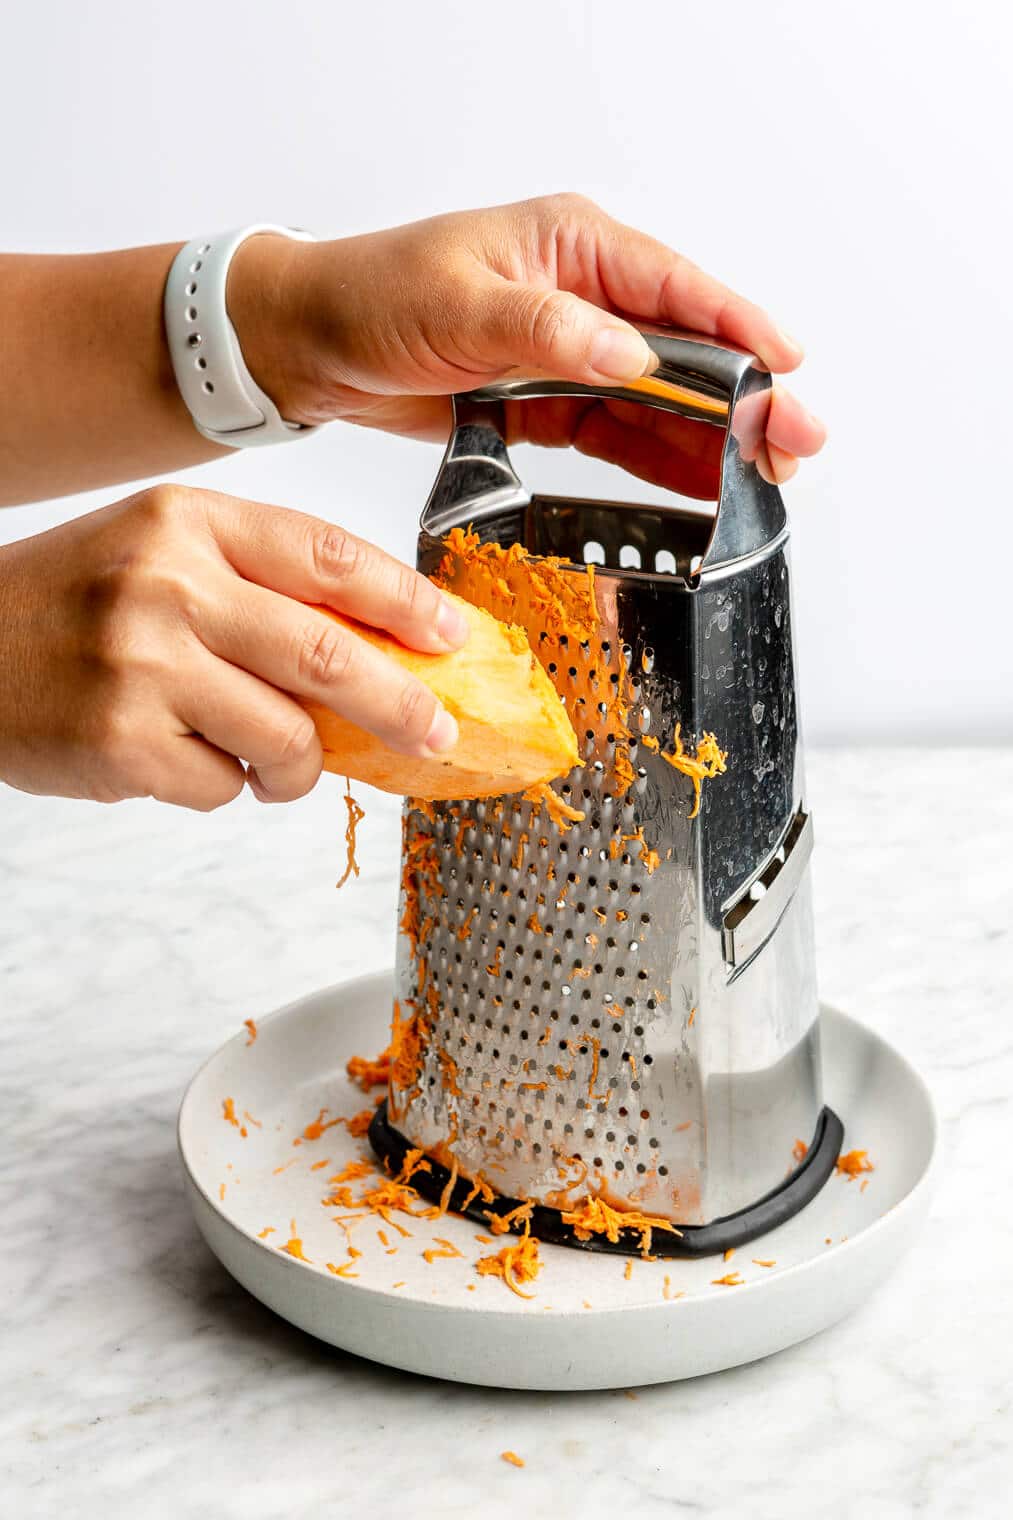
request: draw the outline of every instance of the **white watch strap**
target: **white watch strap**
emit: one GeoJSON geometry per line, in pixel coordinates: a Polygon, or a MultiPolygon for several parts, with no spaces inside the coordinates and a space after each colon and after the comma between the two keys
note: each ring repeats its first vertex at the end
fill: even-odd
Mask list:
{"type": "Polygon", "coordinates": [[[199,432],[213,442],[236,448],[287,441],[316,431],[314,427],[285,421],[269,398],[251,377],[226,308],[226,287],[229,267],[234,253],[246,238],[259,233],[274,233],[302,241],[314,241],[308,232],[271,224],[256,224],[236,230],[191,240],[179,251],[169,271],[164,294],[164,318],[170,353],[178,387],[199,432]]]}

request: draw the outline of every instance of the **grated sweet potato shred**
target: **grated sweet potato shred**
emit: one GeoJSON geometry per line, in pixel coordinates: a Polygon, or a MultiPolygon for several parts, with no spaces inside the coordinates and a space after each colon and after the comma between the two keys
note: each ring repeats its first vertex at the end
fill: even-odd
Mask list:
{"type": "Polygon", "coordinates": [[[701,802],[701,787],[704,780],[713,778],[726,770],[727,752],[721,750],[714,734],[705,732],[698,743],[695,756],[691,756],[686,750],[681,737],[681,724],[676,724],[673,740],[676,749],[671,755],[660,751],[660,757],[676,770],[690,778],[694,789],[694,805],[688,816],[691,820],[698,815],[701,802]]]}
{"type": "Polygon", "coordinates": [[[346,792],[344,797],[347,813],[347,820],[345,833],[346,855],[346,864],[344,872],[335,887],[340,890],[352,875],[358,878],[360,869],[356,857],[356,837],[358,825],[365,816],[365,812],[351,794],[350,780],[346,777],[346,792]]]}
{"type": "Polygon", "coordinates": [[[294,1258],[312,1265],[311,1260],[305,1256],[303,1249],[303,1243],[300,1237],[293,1235],[286,1243],[277,1249],[288,1254],[294,1258]]]}

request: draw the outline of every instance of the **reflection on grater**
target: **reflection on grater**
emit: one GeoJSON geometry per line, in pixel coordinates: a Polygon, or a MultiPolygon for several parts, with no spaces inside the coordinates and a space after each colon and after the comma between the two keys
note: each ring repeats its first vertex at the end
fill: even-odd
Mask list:
{"type": "Polygon", "coordinates": [[[673,1253],[720,1249],[751,1237],[794,1212],[823,1184],[837,1154],[840,1123],[822,1104],[807,862],[811,843],[797,725],[784,508],[748,459],[750,438],[764,423],[770,376],[748,355],[656,331],[647,335],[661,360],[646,392],[514,381],[455,399],[456,427],[423,521],[419,567],[498,618],[523,628],[575,726],[583,762],[545,798],[406,805],[397,973],[397,1036],[388,1109],[370,1133],[381,1152],[418,1145],[435,1161],[434,1186],[451,1171],[538,1206],[538,1234],[573,1238],[561,1221],[591,1200],[671,1221],[683,1229],[654,1238],[654,1249],[673,1253]],[[546,393],[587,397],[592,407],[624,406],[626,418],[669,410],[681,427],[720,429],[720,482],[716,514],[527,495],[504,448],[510,406],[546,393]],[[801,1168],[792,1153],[800,1136],[812,1143],[801,1168]]]}

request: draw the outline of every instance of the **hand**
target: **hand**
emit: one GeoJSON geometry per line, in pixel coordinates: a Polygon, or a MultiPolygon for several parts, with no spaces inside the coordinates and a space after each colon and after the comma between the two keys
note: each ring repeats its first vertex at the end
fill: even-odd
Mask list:
{"type": "MultiPolygon", "coordinates": [[[[227,300],[251,371],[290,421],[318,422],[339,418],[419,438],[444,440],[449,432],[449,394],[487,384],[516,369],[597,385],[629,381],[650,371],[653,359],[642,337],[617,314],[694,329],[754,351],[775,374],[795,369],[803,352],[764,312],[652,238],[617,222],[581,196],[561,195],[488,210],[453,214],[391,230],[332,242],[303,244],[268,236],[252,237],[235,255],[227,300]]],[[[819,451],[826,431],[788,391],[776,386],[757,463],[765,477],[780,484],[796,472],[798,458],[819,451]]],[[[511,403],[508,412],[509,440],[569,443],[595,453],[581,420],[584,409],[572,406],[536,416],[532,404],[511,403]],[[545,417],[555,415],[557,429],[547,434],[545,417]]],[[[669,441],[678,453],[685,426],[669,441]]]]}
{"type": "Polygon", "coordinates": [[[0,551],[0,779],[25,791],[112,801],[144,795],[206,811],[234,799],[247,780],[261,801],[286,801],[310,791],[321,771],[322,749],[312,721],[290,693],[327,705],[405,754],[442,753],[457,741],[457,725],[428,688],[346,628],[304,603],[320,603],[372,627],[386,629],[408,646],[433,653],[460,647],[468,636],[465,621],[429,581],[351,534],[302,514],[178,486],[160,486],[0,551]]]}

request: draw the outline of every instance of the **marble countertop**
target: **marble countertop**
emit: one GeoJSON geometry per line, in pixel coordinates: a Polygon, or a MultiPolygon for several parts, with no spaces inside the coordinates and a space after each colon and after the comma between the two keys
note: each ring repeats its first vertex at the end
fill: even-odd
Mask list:
{"type": "Polygon", "coordinates": [[[231,1281],[198,1236],[183,1197],[173,1129],[178,1101],[192,1070],[241,1023],[315,988],[390,963],[399,825],[392,800],[369,795],[361,837],[362,877],[335,896],[345,813],[331,777],[300,805],[264,810],[248,798],[209,818],[138,802],[109,809],[0,791],[0,1067],[3,1083],[0,1449],[6,1515],[265,1519],[349,1515],[482,1516],[699,1516],[982,1517],[1008,1513],[1012,1457],[1013,1233],[1007,1146],[1013,1119],[1013,1046],[1008,1005],[1013,963],[1013,751],[849,751],[810,755],[810,794],[818,832],[815,885],[822,994],[879,1029],[921,1068],[941,1107],[947,1148],[943,1176],[926,1233],[891,1280],[850,1321],[769,1360],[699,1380],[621,1393],[527,1394],[439,1384],[337,1353],[283,1323],[231,1281]],[[523,1453],[523,1472],[499,1460],[504,1447],[523,1453]]]}

